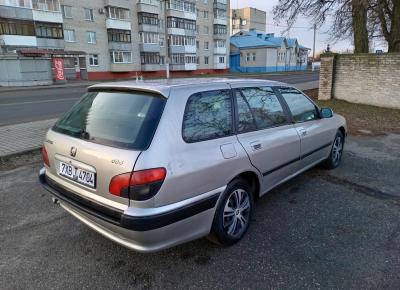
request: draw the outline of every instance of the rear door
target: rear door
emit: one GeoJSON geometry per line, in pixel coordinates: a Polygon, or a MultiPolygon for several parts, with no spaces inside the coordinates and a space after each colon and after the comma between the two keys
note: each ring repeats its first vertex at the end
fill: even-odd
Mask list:
{"type": "Polygon", "coordinates": [[[291,123],[285,107],[276,95],[271,87],[265,87],[261,86],[257,87],[234,88],[234,95],[237,111],[237,136],[240,142],[245,149],[253,165],[262,173],[263,177],[264,191],[268,190],[299,169],[300,145],[300,140],[297,132],[291,123]]]}
{"type": "Polygon", "coordinates": [[[296,89],[288,87],[277,88],[280,94],[281,94],[291,112],[296,129],[301,139],[301,153],[302,165],[303,167],[308,166],[328,156],[329,154],[333,139],[336,133],[329,124],[329,119],[320,118],[317,106],[306,96],[296,89]]]}
{"type": "Polygon", "coordinates": [[[46,175],[55,182],[65,188],[94,201],[117,208],[124,209],[129,204],[129,199],[125,197],[119,197],[109,193],[109,183],[114,176],[132,171],[139,154],[148,148],[161,116],[166,100],[161,95],[139,92],[100,91],[87,93],[72,109],[63,116],[47,134],[45,144],[50,160],[50,167],[46,171],[46,175]]]}

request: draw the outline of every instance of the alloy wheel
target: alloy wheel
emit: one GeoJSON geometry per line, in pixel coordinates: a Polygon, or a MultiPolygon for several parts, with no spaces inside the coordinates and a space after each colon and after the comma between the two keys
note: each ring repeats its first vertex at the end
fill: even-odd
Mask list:
{"type": "Polygon", "coordinates": [[[226,233],[231,236],[235,238],[241,236],[248,226],[250,214],[250,200],[249,193],[242,189],[237,189],[231,193],[227,200],[225,204],[223,215],[223,227],[226,233]]]}

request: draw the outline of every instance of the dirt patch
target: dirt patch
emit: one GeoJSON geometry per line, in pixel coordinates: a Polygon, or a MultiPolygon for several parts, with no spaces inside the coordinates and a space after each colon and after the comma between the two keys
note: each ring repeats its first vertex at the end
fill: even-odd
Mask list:
{"type": "Polygon", "coordinates": [[[306,94],[315,100],[320,107],[327,107],[332,108],[334,112],[338,113],[346,118],[350,133],[353,135],[384,135],[390,133],[395,133],[400,134],[400,109],[394,109],[378,107],[369,105],[357,104],[335,99],[325,101],[317,100],[318,94],[318,89],[305,91],[306,94]]]}
{"type": "Polygon", "coordinates": [[[21,166],[23,166],[39,162],[42,162],[42,157],[40,153],[40,149],[36,149],[38,150],[33,150],[6,156],[4,157],[0,157],[0,172],[2,171],[6,171],[17,168],[21,166]]]}

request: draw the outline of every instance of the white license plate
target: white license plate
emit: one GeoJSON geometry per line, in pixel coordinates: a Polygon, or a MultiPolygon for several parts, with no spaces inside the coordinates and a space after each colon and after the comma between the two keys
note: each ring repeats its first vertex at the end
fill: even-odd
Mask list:
{"type": "Polygon", "coordinates": [[[59,161],[59,170],[58,174],[62,176],[89,187],[94,188],[95,188],[95,179],[96,177],[94,172],[91,172],[74,166],[70,164],[59,161]]]}

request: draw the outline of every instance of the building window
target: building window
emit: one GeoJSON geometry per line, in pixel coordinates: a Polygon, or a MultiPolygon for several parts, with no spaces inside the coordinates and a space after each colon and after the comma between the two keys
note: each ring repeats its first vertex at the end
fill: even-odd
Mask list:
{"type": "Polygon", "coordinates": [[[243,19],[242,22],[241,26],[242,24],[243,26],[247,24],[247,20],[245,19],[243,19]]]}
{"type": "Polygon", "coordinates": [[[219,64],[224,64],[225,62],[225,56],[219,56],[218,59],[219,64]]]}
{"type": "Polygon", "coordinates": [[[154,25],[158,25],[159,23],[158,15],[156,14],[140,12],[139,14],[138,12],[138,23],[141,24],[154,25]]]}
{"type": "Polygon", "coordinates": [[[192,46],[196,45],[196,42],[195,37],[186,36],[180,35],[169,35],[169,44],[172,46],[192,46]]]}
{"type": "Polygon", "coordinates": [[[185,62],[185,55],[183,54],[172,54],[171,57],[171,64],[184,64],[185,62]]]}
{"type": "Polygon", "coordinates": [[[64,5],[62,5],[62,13],[64,18],[72,18],[72,6],[64,5]]]}
{"type": "Polygon", "coordinates": [[[29,22],[20,20],[13,20],[9,19],[5,20],[4,19],[0,19],[0,35],[18,35],[31,36],[35,36],[35,31],[33,22],[29,22]]]}
{"type": "Polygon", "coordinates": [[[204,49],[207,50],[209,49],[209,42],[207,41],[205,42],[204,43],[204,49]]]}
{"type": "Polygon", "coordinates": [[[185,64],[197,64],[197,57],[194,53],[194,55],[185,55],[185,64]]]}
{"type": "Polygon", "coordinates": [[[256,53],[253,53],[252,56],[252,61],[255,62],[256,60],[256,53]]]}
{"type": "Polygon", "coordinates": [[[209,27],[208,26],[204,26],[204,34],[207,34],[205,35],[209,34],[209,27]]]}
{"type": "Polygon", "coordinates": [[[190,13],[195,13],[195,3],[189,2],[184,2],[184,11],[190,13]]]}
{"type": "Polygon", "coordinates": [[[83,18],[87,21],[94,21],[93,9],[85,8],[84,9],[85,18],[83,18]]]}
{"type": "Polygon", "coordinates": [[[203,13],[203,17],[206,19],[208,19],[208,11],[204,10],[203,13]]]}
{"type": "Polygon", "coordinates": [[[214,43],[214,47],[217,48],[226,48],[226,41],[224,40],[215,40],[214,43]]]}
{"type": "Polygon", "coordinates": [[[98,54],[90,54],[89,57],[89,65],[92,66],[98,66],[99,64],[98,58],[98,54]]]}
{"type": "Polygon", "coordinates": [[[107,18],[121,20],[129,20],[130,17],[129,10],[127,9],[116,7],[109,6],[108,8],[107,6],[107,18]]]}
{"type": "Polygon", "coordinates": [[[96,39],[96,32],[94,32],[88,31],[87,34],[87,42],[90,44],[96,44],[97,40],[96,39]]]}
{"type": "Polygon", "coordinates": [[[200,42],[198,41],[196,41],[196,47],[198,50],[200,46],[200,42]]]}
{"type": "Polygon", "coordinates": [[[195,30],[196,28],[196,21],[192,20],[174,17],[168,17],[167,22],[167,27],[170,28],[178,28],[188,30],[195,30]]]}
{"type": "Polygon", "coordinates": [[[110,58],[112,63],[132,63],[132,52],[130,51],[111,51],[110,54],[110,58]]]}
{"type": "Polygon", "coordinates": [[[141,32],[139,33],[140,41],[141,43],[150,44],[158,44],[159,42],[159,35],[158,33],[150,32],[141,32]]]}
{"type": "MultiPolygon", "coordinates": [[[[219,9],[217,8],[215,9],[214,10],[214,17],[218,19],[226,19],[227,17],[227,11],[223,9],[219,9]]],[[[236,25],[238,24],[238,20],[240,19],[233,19],[233,24],[236,25]]]]}
{"type": "Polygon", "coordinates": [[[227,34],[227,26],[225,25],[215,24],[214,27],[214,34],[227,34]]]}
{"type": "Polygon", "coordinates": [[[178,10],[179,11],[183,11],[191,13],[196,13],[195,3],[191,2],[188,2],[180,0],[169,0],[168,3],[168,9],[178,10]]]}
{"type": "Polygon", "coordinates": [[[62,39],[64,38],[63,33],[62,25],[60,24],[50,23],[46,23],[36,22],[35,24],[36,36],[39,38],[45,38],[62,39]]]}
{"type": "Polygon", "coordinates": [[[250,53],[247,53],[246,56],[246,62],[249,62],[251,58],[251,57],[250,53]]]}
{"type": "MultiPolygon", "coordinates": [[[[33,9],[39,10],[50,11],[55,11],[59,12],[61,10],[59,0],[32,0],[32,5],[33,9]]],[[[17,1],[20,2],[24,2],[22,1],[17,1]]]]}
{"type": "Polygon", "coordinates": [[[159,53],[142,53],[140,56],[141,60],[141,64],[160,64],[160,57],[159,53]]]}
{"type": "Polygon", "coordinates": [[[29,0],[0,0],[0,5],[11,6],[15,7],[32,8],[31,1],[29,0]]]}
{"type": "Polygon", "coordinates": [[[208,65],[209,63],[209,58],[210,57],[206,56],[204,58],[204,64],[208,65]]]}
{"type": "Polygon", "coordinates": [[[117,42],[130,43],[131,41],[131,31],[129,30],[107,29],[108,37],[108,41],[111,42],[117,42]]]}
{"type": "Polygon", "coordinates": [[[64,32],[64,38],[66,42],[75,42],[76,40],[75,34],[75,30],[67,29],[65,29],[64,32]]]}

